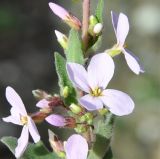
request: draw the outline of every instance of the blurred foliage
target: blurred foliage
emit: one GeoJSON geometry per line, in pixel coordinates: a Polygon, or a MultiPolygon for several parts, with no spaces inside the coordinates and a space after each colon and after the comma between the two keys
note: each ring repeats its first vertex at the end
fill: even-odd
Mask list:
{"type": "MultiPolygon", "coordinates": [[[[110,11],[112,10],[118,13],[123,12],[128,15],[130,26],[130,32],[127,38],[127,45],[140,59],[140,61],[144,66],[146,73],[139,76],[134,75],[128,68],[124,59],[120,55],[115,59],[116,67],[114,78],[108,87],[121,90],[130,94],[133,98],[136,104],[134,113],[132,115],[117,118],[115,127],[114,136],[112,142],[113,152],[118,159],[160,159],[160,126],[159,122],[160,110],[160,75],[159,71],[160,65],[160,49],[159,45],[160,37],[160,8],[159,10],[160,0],[140,0],[129,1],[127,0],[117,0],[113,1],[109,0],[104,3],[105,10],[104,15],[104,26],[103,46],[97,51],[101,52],[115,44],[115,37],[111,22],[110,11]]],[[[63,50],[59,48],[57,41],[55,40],[54,29],[67,33],[69,29],[67,26],[54,15],[53,15],[48,6],[47,1],[41,0],[37,1],[1,0],[0,3],[0,89],[0,96],[1,100],[0,107],[0,116],[8,116],[10,107],[5,98],[4,94],[6,85],[10,85],[16,89],[24,101],[25,105],[28,105],[27,110],[32,111],[36,110],[35,105],[36,101],[32,97],[31,91],[35,89],[40,88],[54,93],[58,92],[57,85],[57,77],[53,65],[53,52],[58,50],[63,56],[63,50]]],[[[64,6],[73,13],[80,18],[82,17],[80,0],[76,3],[71,3],[72,1],[61,0],[57,2],[64,6]]],[[[1,126],[0,131],[0,137],[4,135],[14,135],[18,137],[17,132],[18,127],[16,127],[11,124],[7,124],[0,121],[1,126]]],[[[38,127],[44,139],[47,143],[48,141],[47,131],[48,125],[43,124],[38,127]]],[[[0,153],[0,158],[6,159],[14,157],[9,157],[5,147],[1,144],[0,153]]],[[[93,14],[98,0],[92,0],[93,4],[91,10],[93,14]]]]}

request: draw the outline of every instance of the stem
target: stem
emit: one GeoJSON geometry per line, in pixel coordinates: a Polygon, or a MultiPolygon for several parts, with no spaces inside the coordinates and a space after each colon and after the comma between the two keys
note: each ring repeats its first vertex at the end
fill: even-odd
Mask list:
{"type": "Polygon", "coordinates": [[[90,0],[83,0],[83,14],[82,29],[82,37],[84,48],[84,50],[86,50],[88,46],[88,31],[89,23],[90,9],[90,0]]]}

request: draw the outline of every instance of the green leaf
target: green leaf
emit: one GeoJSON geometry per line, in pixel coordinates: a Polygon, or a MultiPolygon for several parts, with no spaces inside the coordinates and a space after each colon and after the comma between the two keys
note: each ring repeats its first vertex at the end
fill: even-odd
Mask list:
{"type": "Polygon", "coordinates": [[[68,43],[68,47],[66,51],[67,62],[76,62],[74,63],[84,64],[84,60],[82,48],[82,42],[79,36],[79,34],[77,30],[71,29],[70,31],[68,43]]]}
{"type": "Polygon", "coordinates": [[[113,128],[114,118],[113,114],[109,113],[106,117],[105,119],[101,120],[99,120],[95,127],[96,133],[95,131],[96,136],[96,140],[93,146],[93,147],[92,151],[91,149],[88,157],[88,159],[102,159],[105,155],[110,146],[110,141],[112,136],[112,132],[113,128]]]}
{"type": "MultiPolygon", "coordinates": [[[[26,150],[21,158],[22,159],[45,159],[43,158],[48,159],[58,159],[58,156],[54,153],[49,152],[47,148],[44,145],[42,141],[37,142],[39,143],[33,144],[29,143],[26,150]]],[[[3,137],[1,140],[1,142],[5,144],[10,150],[14,155],[14,152],[17,145],[17,138],[13,137],[9,136],[11,137],[3,137]]]]}
{"type": "Polygon", "coordinates": [[[111,146],[103,158],[104,159],[114,159],[113,156],[113,152],[112,154],[111,146]]]}
{"type": "Polygon", "coordinates": [[[99,22],[102,23],[103,21],[103,14],[104,4],[104,0],[98,0],[97,8],[96,9],[96,13],[95,14],[99,22]]]}
{"type": "Polygon", "coordinates": [[[59,53],[55,52],[55,63],[56,71],[58,75],[59,84],[60,88],[60,92],[63,97],[63,93],[64,87],[66,87],[67,86],[69,91],[68,94],[69,95],[65,98],[64,99],[66,105],[69,105],[73,103],[77,103],[76,96],[76,92],[71,82],[70,83],[70,78],[69,80],[68,75],[66,69],[66,61],[59,53]]]}

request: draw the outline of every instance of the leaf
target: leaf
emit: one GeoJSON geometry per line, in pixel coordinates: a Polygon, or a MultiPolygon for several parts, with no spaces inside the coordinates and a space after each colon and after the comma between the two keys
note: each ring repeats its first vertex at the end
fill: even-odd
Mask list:
{"type": "MultiPolygon", "coordinates": [[[[26,150],[23,155],[20,159],[45,159],[43,158],[48,159],[58,159],[58,156],[54,153],[49,152],[47,148],[44,145],[42,141],[37,142],[39,143],[33,144],[29,143],[26,150]]],[[[5,137],[1,138],[1,142],[5,144],[10,150],[14,155],[14,152],[17,145],[17,138],[9,136],[10,137],[5,137]]]]}
{"type": "Polygon", "coordinates": [[[113,152],[112,154],[111,146],[103,158],[104,159],[114,159],[113,156],[113,152]]]}
{"type": "Polygon", "coordinates": [[[103,21],[103,14],[104,4],[104,0],[98,0],[97,8],[96,9],[96,13],[95,14],[99,22],[102,23],[103,21]]]}
{"type": "Polygon", "coordinates": [[[73,62],[81,64],[84,64],[84,60],[82,48],[82,41],[80,39],[79,34],[77,30],[71,29],[70,32],[68,42],[68,46],[66,52],[67,62],[73,62]]]}
{"type": "Polygon", "coordinates": [[[73,83],[71,83],[66,70],[66,60],[57,52],[55,52],[55,64],[56,70],[58,77],[59,80],[60,92],[63,97],[63,93],[64,87],[68,86],[69,89],[67,90],[69,90],[68,95],[64,100],[66,105],[69,105],[73,103],[77,103],[76,96],[76,92],[72,84],[73,83]]]}
{"type": "Polygon", "coordinates": [[[88,157],[88,159],[102,159],[105,155],[110,146],[110,142],[112,135],[113,126],[114,118],[113,114],[109,113],[104,120],[99,120],[95,129],[96,130],[95,135],[96,133],[96,140],[93,146],[93,147],[92,151],[91,149],[88,157]]]}

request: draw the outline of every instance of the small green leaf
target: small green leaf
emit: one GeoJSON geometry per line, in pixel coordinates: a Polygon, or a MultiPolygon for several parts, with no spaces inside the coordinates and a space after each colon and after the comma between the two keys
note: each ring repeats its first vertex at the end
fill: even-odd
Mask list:
{"type": "MultiPolygon", "coordinates": [[[[57,155],[54,153],[49,152],[47,148],[44,145],[42,141],[37,142],[39,143],[33,144],[29,143],[26,150],[21,158],[22,159],[45,159],[43,158],[48,159],[58,159],[57,155]]],[[[13,137],[9,136],[11,137],[3,137],[1,140],[1,142],[5,144],[10,150],[14,155],[14,152],[17,145],[17,138],[13,137]]]]}
{"type": "Polygon", "coordinates": [[[96,140],[93,146],[93,147],[92,151],[91,149],[88,157],[88,159],[102,159],[105,155],[110,146],[110,140],[112,136],[112,134],[114,118],[113,114],[109,113],[106,117],[105,119],[101,120],[99,120],[95,127],[96,133],[95,131],[96,136],[96,140]]]}
{"type": "Polygon", "coordinates": [[[96,9],[96,13],[95,14],[99,22],[102,23],[103,21],[103,14],[104,4],[104,0],[98,0],[97,8],[96,9]]]}
{"type": "Polygon", "coordinates": [[[65,104],[69,105],[73,103],[77,103],[76,96],[76,92],[71,82],[70,83],[70,78],[69,80],[68,75],[66,69],[66,61],[59,53],[55,52],[55,63],[56,71],[58,75],[60,90],[61,95],[63,96],[63,92],[66,87],[68,87],[68,95],[65,99],[64,97],[65,104]]]}
{"type": "Polygon", "coordinates": [[[79,34],[77,30],[71,29],[69,36],[68,45],[68,47],[66,51],[67,62],[73,62],[81,64],[85,63],[84,62],[84,60],[82,48],[82,44],[81,40],[79,36],[79,34]]]}

